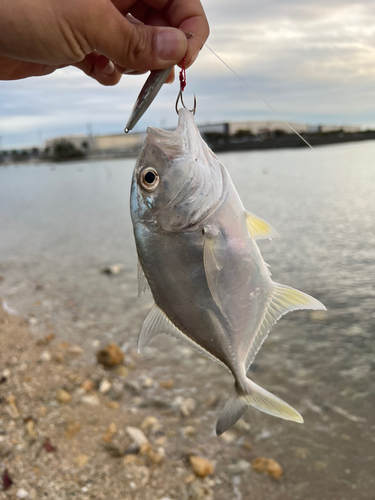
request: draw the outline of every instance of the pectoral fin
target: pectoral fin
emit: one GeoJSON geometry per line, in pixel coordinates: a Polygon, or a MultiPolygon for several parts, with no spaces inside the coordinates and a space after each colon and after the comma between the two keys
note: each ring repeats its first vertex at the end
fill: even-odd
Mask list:
{"type": "Polygon", "coordinates": [[[209,226],[204,228],[203,232],[204,240],[204,265],[207,282],[210,291],[213,299],[219,309],[225,318],[229,321],[226,314],[220,298],[219,279],[220,273],[224,265],[226,252],[225,239],[224,235],[216,228],[209,226]]]}
{"type": "Polygon", "coordinates": [[[279,236],[276,230],[268,223],[264,220],[257,216],[246,211],[246,222],[249,233],[252,239],[256,240],[259,239],[271,239],[279,236]]]}

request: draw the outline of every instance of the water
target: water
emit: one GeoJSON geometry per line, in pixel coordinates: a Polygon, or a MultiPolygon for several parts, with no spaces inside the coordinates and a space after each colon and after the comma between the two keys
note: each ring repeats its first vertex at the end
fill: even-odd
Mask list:
{"type": "MultiPolygon", "coordinates": [[[[271,223],[281,235],[280,239],[260,242],[261,250],[275,281],[301,289],[322,301],[328,308],[327,317],[302,311],[289,314],[275,326],[255,361],[253,376],[257,383],[280,396],[298,409],[306,420],[302,427],[248,409],[245,417],[251,424],[250,440],[258,444],[264,456],[272,456],[284,464],[287,475],[282,487],[271,485],[264,493],[270,498],[370,499],[374,497],[375,420],[374,416],[375,326],[375,236],[374,167],[375,143],[368,142],[319,148],[333,168],[322,163],[319,157],[307,149],[220,154],[220,158],[228,169],[246,208],[271,223]]],[[[57,336],[83,345],[91,362],[94,338],[103,342],[113,340],[128,347],[134,347],[140,326],[152,302],[151,295],[137,298],[136,257],[128,205],[133,160],[111,160],[107,161],[0,168],[0,273],[5,279],[0,284],[0,294],[10,306],[26,317],[34,317],[38,331],[54,331],[57,336]],[[100,271],[106,264],[124,263],[124,273],[109,278],[100,271]]],[[[157,338],[146,350],[138,368],[155,377],[170,376],[178,380],[185,396],[193,395],[201,403],[211,391],[222,395],[221,406],[232,384],[232,378],[212,362],[204,360],[171,338],[157,338]]],[[[203,404],[198,414],[210,440],[220,406],[209,412],[203,404]]],[[[240,489],[246,499],[252,490],[252,482],[243,480],[240,489]]],[[[242,450],[223,453],[247,459],[242,450]]]]}

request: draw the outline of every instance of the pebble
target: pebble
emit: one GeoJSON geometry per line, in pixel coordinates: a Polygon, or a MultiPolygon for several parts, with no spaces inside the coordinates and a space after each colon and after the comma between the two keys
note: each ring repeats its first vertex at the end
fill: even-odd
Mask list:
{"type": "Polygon", "coordinates": [[[95,354],[99,363],[106,367],[113,367],[118,365],[124,360],[124,355],[119,346],[115,343],[111,343],[104,348],[100,350],[95,354]]]}
{"type": "Polygon", "coordinates": [[[148,431],[150,430],[155,432],[155,431],[159,430],[163,427],[162,426],[157,418],[153,416],[148,416],[142,421],[141,426],[140,426],[143,431],[148,431]]]}
{"type": "Polygon", "coordinates": [[[119,365],[116,369],[116,373],[119,377],[126,378],[128,375],[128,370],[125,366],[119,365]]]}
{"type": "Polygon", "coordinates": [[[95,384],[92,380],[88,379],[81,384],[81,386],[86,392],[90,392],[95,388],[95,384]]]}
{"type": "Polygon", "coordinates": [[[181,427],[181,435],[186,438],[187,437],[191,437],[196,433],[196,429],[192,426],[181,427]]]}
{"type": "Polygon", "coordinates": [[[232,432],[230,431],[225,431],[220,437],[221,440],[228,444],[233,443],[236,439],[237,436],[232,432]]]}
{"type": "Polygon", "coordinates": [[[95,394],[91,394],[93,395],[88,395],[82,396],[81,401],[83,403],[92,406],[96,406],[100,405],[100,401],[97,395],[95,394]]]}
{"type": "Polygon", "coordinates": [[[107,407],[111,409],[117,409],[121,406],[120,405],[117,401],[111,401],[107,403],[107,407]]]}
{"type": "Polygon", "coordinates": [[[186,399],[181,396],[177,396],[174,400],[174,406],[177,407],[183,417],[187,417],[191,415],[194,411],[196,407],[196,404],[194,399],[190,398],[186,398],[186,399]]]}
{"type": "Polygon", "coordinates": [[[239,460],[238,462],[231,464],[226,467],[227,472],[232,475],[239,475],[245,473],[249,471],[251,466],[251,463],[245,460],[239,460]]]}
{"type": "Polygon", "coordinates": [[[153,379],[149,377],[144,377],[142,381],[142,387],[146,389],[152,387],[154,385],[154,381],[153,379]]]}
{"type": "Polygon", "coordinates": [[[146,445],[149,443],[147,438],[141,429],[135,427],[129,426],[128,425],[125,429],[127,433],[134,443],[140,448],[142,448],[142,446],[146,445]]]}
{"type": "Polygon", "coordinates": [[[25,499],[29,497],[29,493],[25,489],[21,488],[17,491],[16,496],[19,499],[25,499]]]}
{"type": "Polygon", "coordinates": [[[28,420],[26,424],[26,429],[29,437],[33,439],[36,439],[37,437],[37,435],[34,428],[35,425],[33,420],[28,420]]]}
{"type": "Polygon", "coordinates": [[[81,429],[81,424],[78,422],[72,422],[67,425],[67,429],[64,435],[65,438],[68,439],[72,439],[81,429]]]}
{"type": "Polygon", "coordinates": [[[213,492],[212,487],[208,484],[199,480],[196,480],[190,484],[189,488],[185,495],[184,500],[213,500],[213,492]]]}
{"type": "Polygon", "coordinates": [[[252,469],[259,473],[264,473],[268,475],[273,478],[280,478],[283,474],[283,470],[281,466],[278,462],[271,458],[257,458],[252,461],[252,469]]]}
{"type": "Polygon", "coordinates": [[[168,389],[172,389],[174,387],[175,383],[173,379],[168,379],[170,380],[161,380],[159,381],[159,385],[161,388],[168,389]]]}
{"type": "Polygon", "coordinates": [[[199,456],[191,455],[193,456],[189,456],[189,460],[195,474],[199,477],[203,478],[207,476],[213,472],[214,468],[213,464],[207,459],[203,458],[199,456]]]}
{"type": "Polygon", "coordinates": [[[79,346],[78,345],[74,345],[68,348],[68,353],[72,355],[79,355],[83,354],[84,350],[79,346]]]}
{"type": "Polygon", "coordinates": [[[112,275],[117,275],[124,269],[124,265],[120,263],[116,263],[118,264],[113,264],[102,268],[101,272],[105,274],[112,275]]]}
{"type": "Polygon", "coordinates": [[[87,463],[90,457],[84,454],[78,454],[73,460],[73,461],[77,466],[81,468],[85,466],[87,463]]]}
{"type": "Polygon", "coordinates": [[[107,393],[111,388],[112,386],[110,382],[107,380],[105,379],[101,381],[99,387],[99,392],[103,393],[107,393]]]}
{"type": "Polygon", "coordinates": [[[51,360],[52,358],[51,353],[49,351],[45,350],[43,351],[42,351],[39,357],[39,360],[43,362],[47,362],[51,360]]]}
{"type": "Polygon", "coordinates": [[[126,481],[129,485],[132,490],[137,490],[143,487],[149,482],[150,475],[149,471],[147,467],[143,465],[139,465],[135,463],[129,463],[125,465],[124,477],[126,481]]]}
{"type": "Polygon", "coordinates": [[[72,397],[68,392],[63,389],[61,389],[57,391],[56,396],[56,400],[61,403],[67,403],[71,401],[72,397]]]}

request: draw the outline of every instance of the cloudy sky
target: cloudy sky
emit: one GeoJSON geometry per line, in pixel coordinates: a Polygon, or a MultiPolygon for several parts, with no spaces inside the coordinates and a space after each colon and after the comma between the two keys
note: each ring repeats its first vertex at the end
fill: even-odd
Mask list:
{"type": "MultiPolygon", "coordinates": [[[[224,60],[288,121],[315,124],[356,124],[375,128],[375,1],[320,0],[202,0],[212,29],[207,45],[224,60]]],[[[74,68],[67,68],[45,77],[13,82],[0,82],[0,135],[4,149],[29,146],[41,146],[45,139],[61,135],[87,133],[90,127],[94,134],[122,132],[145,77],[124,77],[118,86],[109,88],[103,87],[74,68]]],[[[195,92],[198,102],[196,120],[199,124],[229,120],[278,119],[273,112],[205,47],[194,65],[187,73],[186,104],[190,103],[195,92]]],[[[163,88],[152,106],[139,123],[136,130],[143,130],[149,125],[171,127],[176,124],[174,105],[178,90],[178,82],[163,88]]]]}

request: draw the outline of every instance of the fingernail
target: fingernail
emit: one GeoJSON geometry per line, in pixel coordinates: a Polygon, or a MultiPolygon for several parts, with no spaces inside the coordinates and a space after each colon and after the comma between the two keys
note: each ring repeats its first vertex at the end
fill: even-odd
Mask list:
{"type": "Polygon", "coordinates": [[[103,68],[103,73],[108,76],[112,75],[114,73],[115,69],[115,67],[112,61],[108,61],[108,63],[104,69],[103,68]]]}
{"type": "Polygon", "coordinates": [[[187,47],[187,41],[185,36],[182,31],[175,29],[161,30],[157,35],[156,42],[156,53],[159,58],[163,60],[179,60],[186,51],[187,47]]]}

